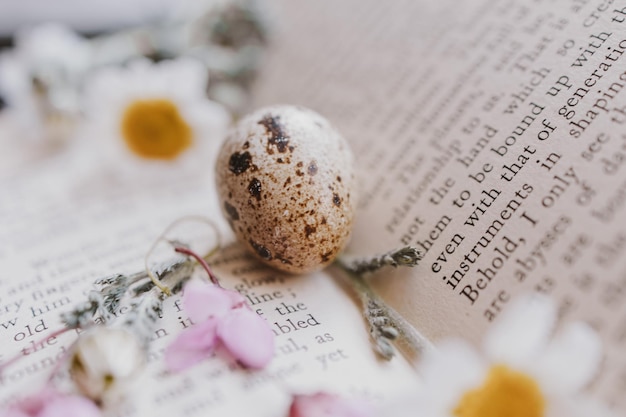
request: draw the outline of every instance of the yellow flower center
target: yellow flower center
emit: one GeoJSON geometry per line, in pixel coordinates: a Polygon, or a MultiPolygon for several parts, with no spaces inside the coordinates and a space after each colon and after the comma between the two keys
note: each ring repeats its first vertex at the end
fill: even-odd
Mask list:
{"type": "Polygon", "coordinates": [[[510,369],[502,365],[492,367],[483,385],[464,394],[454,411],[455,417],[544,417],[545,401],[537,383],[530,377],[524,374],[510,369]]]}
{"type": "Polygon", "coordinates": [[[136,100],[126,108],[122,118],[121,128],[123,137],[128,147],[137,155],[146,158],[168,160],[174,159],[192,144],[192,130],[180,114],[175,104],[165,99],[153,99],[149,100],[136,100]]]}

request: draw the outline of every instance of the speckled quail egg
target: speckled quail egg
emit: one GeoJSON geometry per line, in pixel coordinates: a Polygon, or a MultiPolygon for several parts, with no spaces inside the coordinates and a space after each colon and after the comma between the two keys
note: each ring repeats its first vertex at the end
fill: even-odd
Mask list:
{"type": "Polygon", "coordinates": [[[304,273],[319,269],[331,262],[347,243],[351,230],[355,208],[355,181],[353,169],[353,156],[347,143],[325,118],[311,110],[296,106],[280,105],[260,109],[240,120],[227,137],[218,155],[216,181],[222,209],[236,236],[262,261],[281,270],[293,273],[304,273]]]}

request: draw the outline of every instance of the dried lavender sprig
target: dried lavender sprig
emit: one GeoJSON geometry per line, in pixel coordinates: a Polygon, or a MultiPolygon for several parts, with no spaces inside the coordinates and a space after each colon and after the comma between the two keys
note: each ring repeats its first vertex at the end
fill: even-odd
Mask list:
{"type": "Polygon", "coordinates": [[[99,310],[103,310],[103,305],[104,301],[100,292],[96,291],[91,291],[88,295],[88,300],[77,305],[71,310],[61,314],[61,320],[66,328],[73,329],[83,328],[92,322],[92,318],[99,310]]]}
{"type": "Polygon", "coordinates": [[[100,291],[103,299],[103,306],[105,310],[108,314],[115,314],[119,307],[122,299],[128,288],[128,286],[121,286],[117,287],[108,287],[100,291]]]}
{"type": "Polygon", "coordinates": [[[98,279],[94,281],[94,285],[98,286],[107,287],[128,287],[148,277],[147,271],[143,270],[129,275],[121,274],[115,274],[106,276],[98,279]]]}
{"type": "Polygon", "coordinates": [[[114,274],[97,279],[94,283],[95,285],[110,286],[117,286],[124,285],[128,280],[128,276],[121,274],[114,274]]]}
{"type": "Polygon", "coordinates": [[[358,294],[363,306],[363,313],[370,326],[370,334],[373,339],[379,354],[384,358],[388,360],[395,356],[395,351],[392,346],[391,342],[397,339],[404,341],[415,353],[420,353],[432,348],[430,342],[422,335],[396,311],[385,303],[380,297],[375,294],[362,276],[347,270],[350,277],[350,282],[358,294]]]}
{"type": "Polygon", "coordinates": [[[136,283],[148,277],[148,275],[144,270],[130,275],[117,274],[101,278],[95,281],[95,285],[100,287],[100,293],[103,299],[103,306],[106,312],[113,315],[117,312],[122,299],[130,287],[136,283]]]}
{"type": "Polygon", "coordinates": [[[181,290],[185,282],[191,277],[197,261],[211,274],[205,260],[211,257],[220,246],[219,231],[211,221],[204,218],[199,218],[214,228],[217,236],[217,243],[214,249],[207,253],[203,258],[188,249],[187,245],[182,242],[170,240],[165,237],[167,231],[180,222],[194,217],[197,221],[198,216],[189,216],[177,220],[169,226],[165,230],[153,244],[144,260],[146,269],[130,275],[118,274],[106,276],[95,281],[96,285],[100,287],[98,291],[92,291],[89,295],[88,301],[79,305],[71,311],[61,316],[66,329],[79,328],[85,328],[94,324],[93,316],[99,314],[103,324],[110,324],[117,316],[118,310],[125,297],[130,297],[130,310],[119,324],[123,327],[129,328],[146,350],[151,342],[156,323],[162,316],[162,303],[166,297],[181,290]],[[174,247],[175,251],[187,255],[184,259],[171,260],[162,264],[154,270],[149,267],[148,260],[157,243],[164,240],[174,247]]]}
{"type": "MultiPolygon", "coordinates": [[[[135,290],[135,297],[139,298],[139,301],[133,303],[130,313],[126,315],[122,325],[132,329],[143,345],[146,350],[149,347],[157,321],[162,317],[163,307],[163,300],[168,296],[163,292],[150,280],[141,286],[142,290],[138,292],[135,290]]],[[[157,273],[159,280],[170,289],[174,294],[180,291],[187,280],[191,278],[195,265],[194,261],[190,259],[185,259],[169,263],[163,266],[157,273]]]]}
{"type": "MultiPolygon", "coordinates": [[[[138,297],[154,288],[154,284],[150,281],[146,272],[139,272],[129,275],[118,274],[104,277],[95,281],[96,285],[104,286],[99,291],[95,290],[90,292],[87,301],[77,305],[74,309],[61,314],[61,319],[65,326],[72,329],[86,327],[93,323],[93,317],[99,313],[105,322],[110,321],[116,314],[120,304],[131,286],[144,280],[148,280],[131,291],[131,297],[138,297]]],[[[160,280],[171,284],[173,292],[177,292],[182,288],[182,284],[190,277],[194,266],[193,261],[188,259],[165,262],[157,269],[156,274],[160,280]]]]}
{"type": "Polygon", "coordinates": [[[131,329],[146,350],[148,349],[157,320],[162,316],[163,292],[153,289],[149,293],[144,295],[138,302],[132,304],[131,311],[125,317],[122,326],[131,329]]]}
{"type": "MultiPolygon", "coordinates": [[[[172,282],[172,292],[177,293],[181,289],[184,282],[191,274],[195,265],[193,260],[187,258],[163,264],[156,273],[157,278],[162,282],[172,282]]],[[[138,296],[154,288],[155,286],[154,281],[149,280],[132,289],[133,296],[138,296]]],[[[148,278],[147,273],[144,278],[148,278]]]]}
{"type": "Polygon", "coordinates": [[[407,246],[387,253],[369,258],[352,261],[348,262],[344,261],[344,267],[353,273],[359,275],[375,272],[385,266],[399,267],[400,266],[413,267],[418,265],[419,261],[423,259],[423,255],[420,251],[413,247],[407,246]]]}

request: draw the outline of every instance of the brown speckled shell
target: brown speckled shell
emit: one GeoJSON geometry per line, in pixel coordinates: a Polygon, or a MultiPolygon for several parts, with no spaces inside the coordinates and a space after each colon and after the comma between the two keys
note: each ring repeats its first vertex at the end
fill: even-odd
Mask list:
{"type": "Polygon", "coordinates": [[[285,106],[274,106],[261,109],[241,120],[229,135],[222,147],[218,156],[216,180],[222,209],[237,237],[262,261],[284,271],[302,273],[319,269],[331,262],[347,242],[351,230],[355,205],[353,159],[349,146],[337,131],[320,115],[303,107],[285,106]]]}

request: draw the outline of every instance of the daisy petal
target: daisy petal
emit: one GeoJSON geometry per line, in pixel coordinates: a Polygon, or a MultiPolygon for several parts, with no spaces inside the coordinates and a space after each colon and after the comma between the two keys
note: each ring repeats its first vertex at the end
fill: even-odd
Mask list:
{"type": "Polygon", "coordinates": [[[218,336],[225,346],[234,357],[245,366],[252,368],[262,368],[270,362],[273,356],[274,350],[274,335],[265,320],[258,315],[247,308],[239,308],[234,310],[226,316],[220,319],[217,331],[218,336]]]}
{"type": "Polygon", "coordinates": [[[182,332],[178,337],[165,351],[165,362],[167,369],[173,372],[181,371],[205,359],[211,355],[214,349],[217,339],[216,333],[217,319],[209,319],[205,322],[197,325],[182,332]]]}
{"type": "Polygon", "coordinates": [[[230,123],[230,118],[226,108],[206,98],[207,69],[200,61],[180,57],[175,59],[153,63],[145,59],[133,59],[124,67],[97,69],[86,76],[82,90],[86,123],[82,124],[82,135],[94,137],[92,157],[102,162],[100,168],[111,173],[114,180],[131,187],[156,186],[165,179],[170,180],[175,176],[187,177],[206,167],[207,161],[212,165],[214,155],[230,123]]]}
{"type": "Polygon", "coordinates": [[[196,322],[202,322],[213,316],[219,316],[228,312],[234,306],[233,298],[229,292],[217,286],[203,282],[199,280],[191,280],[185,286],[182,300],[184,309],[191,319],[196,322]]]}
{"type": "Polygon", "coordinates": [[[602,357],[602,346],[598,336],[588,325],[578,322],[567,325],[552,341],[536,363],[536,372],[549,388],[557,388],[564,393],[575,394],[584,388],[598,371],[602,357]]]}
{"type": "Polygon", "coordinates": [[[551,398],[551,400],[548,404],[548,409],[545,415],[552,416],[583,417],[618,417],[616,412],[611,410],[603,404],[587,396],[579,394],[575,396],[568,396],[561,398],[551,398]]]}
{"type": "Polygon", "coordinates": [[[521,298],[513,302],[501,315],[485,338],[485,350],[488,356],[495,362],[501,361],[516,365],[528,363],[547,343],[553,330],[556,319],[556,306],[546,297],[536,295],[521,298]]]}
{"type": "Polygon", "coordinates": [[[46,405],[42,412],[37,415],[37,417],[100,417],[101,415],[100,409],[91,401],[83,397],[77,396],[66,396],[57,398],[46,405]]]}
{"type": "Polygon", "coordinates": [[[195,59],[187,57],[181,57],[176,60],[164,61],[159,68],[161,77],[165,85],[177,85],[175,93],[183,97],[196,97],[202,99],[205,93],[208,80],[208,71],[205,65],[195,59]]]}
{"type": "Polygon", "coordinates": [[[459,340],[448,340],[437,344],[437,349],[426,354],[419,368],[420,374],[426,384],[426,397],[424,403],[429,404],[436,409],[446,409],[458,399],[459,394],[483,382],[487,365],[475,350],[466,342],[459,340]]]}

